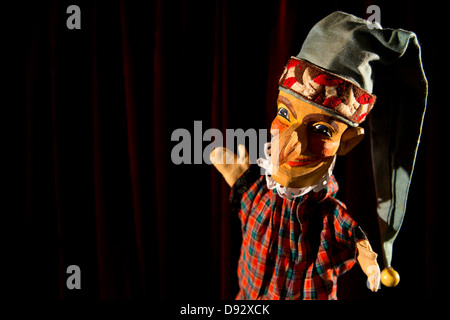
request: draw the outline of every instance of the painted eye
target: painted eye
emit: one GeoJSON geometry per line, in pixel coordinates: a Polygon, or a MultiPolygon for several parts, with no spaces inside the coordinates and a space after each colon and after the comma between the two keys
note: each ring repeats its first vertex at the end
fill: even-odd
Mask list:
{"type": "Polygon", "coordinates": [[[278,115],[282,116],[284,118],[289,121],[290,121],[290,118],[289,113],[287,109],[281,107],[281,108],[278,109],[278,115]]]}
{"type": "Polygon", "coordinates": [[[330,128],[323,124],[316,124],[311,127],[311,131],[317,133],[327,136],[331,138],[332,136],[332,132],[330,128]]]}

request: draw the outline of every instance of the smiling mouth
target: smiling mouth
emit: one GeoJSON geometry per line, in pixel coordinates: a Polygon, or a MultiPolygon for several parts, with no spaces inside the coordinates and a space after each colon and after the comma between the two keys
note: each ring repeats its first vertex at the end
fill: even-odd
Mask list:
{"type": "Polygon", "coordinates": [[[314,163],[319,161],[321,160],[315,157],[301,157],[303,158],[298,158],[294,160],[286,162],[286,164],[290,166],[291,167],[306,166],[314,163]]]}

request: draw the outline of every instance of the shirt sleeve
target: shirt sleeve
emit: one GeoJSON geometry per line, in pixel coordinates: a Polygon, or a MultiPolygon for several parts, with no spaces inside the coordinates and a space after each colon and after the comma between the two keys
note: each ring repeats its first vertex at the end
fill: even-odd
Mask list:
{"type": "Polygon", "coordinates": [[[334,240],[337,245],[333,252],[332,257],[333,263],[336,269],[339,270],[339,274],[342,274],[351,268],[356,261],[356,246],[355,239],[361,235],[358,231],[361,230],[358,226],[356,222],[348,213],[345,205],[337,200],[335,199],[334,215],[334,219],[333,223],[334,227],[334,240]],[[356,234],[354,234],[354,230],[358,230],[356,234]]]}
{"type": "Polygon", "coordinates": [[[253,184],[254,184],[256,180],[261,177],[260,170],[258,166],[253,164],[240,176],[231,189],[230,196],[229,200],[231,205],[231,209],[233,213],[239,212],[241,208],[241,201],[244,193],[248,191],[253,184]]]}

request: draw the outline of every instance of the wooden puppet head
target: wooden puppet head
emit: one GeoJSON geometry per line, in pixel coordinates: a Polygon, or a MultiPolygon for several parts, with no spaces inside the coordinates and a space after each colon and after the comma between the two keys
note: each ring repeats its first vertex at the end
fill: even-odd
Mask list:
{"type": "Polygon", "coordinates": [[[364,130],[359,127],[352,127],[334,117],[324,110],[297,98],[286,92],[280,90],[277,102],[278,109],[277,114],[271,125],[271,133],[274,137],[271,149],[272,175],[275,181],[284,186],[294,188],[302,188],[316,184],[325,174],[333,162],[335,155],[344,155],[360,142],[364,135],[364,130]]]}

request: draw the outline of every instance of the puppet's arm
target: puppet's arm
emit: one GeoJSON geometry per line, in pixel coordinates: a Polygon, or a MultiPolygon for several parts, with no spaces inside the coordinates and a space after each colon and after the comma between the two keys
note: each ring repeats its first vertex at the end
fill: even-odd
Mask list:
{"type": "Polygon", "coordinates": [[[377,262],[377,254],[373,251],[369,242],[366,238],[357,242],[356,245],[358,252],[357,259],[360,265],[363,272],[367,275],[368,280],[368,285],[369,289],[375,292],[379,289],[380,281],[380,269],[377,262]]]}
{"type": "Polygon", "coordinates": [[[234,185],[237,179],[250,167],[249,158],[248,154],[244,145],[238,145],[238,151],[239,155],[238,156],[229,150],[223,147],[216,148],[212,151],[210,155],[210,159],[212,163],[223,176],[230,187],[234,185]]]}

